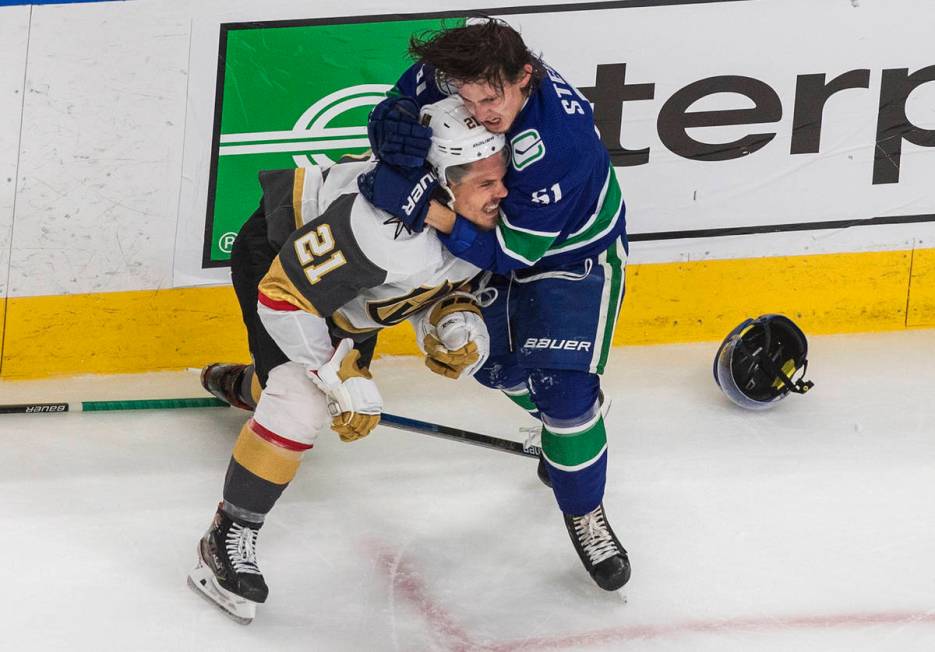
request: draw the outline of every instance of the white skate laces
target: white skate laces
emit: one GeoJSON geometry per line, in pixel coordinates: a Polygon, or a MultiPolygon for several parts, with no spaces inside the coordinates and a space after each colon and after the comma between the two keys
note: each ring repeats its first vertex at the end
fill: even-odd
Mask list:
{"type": "Polygon", "coordinates": [[[620,553],[607,527],[602,508],[598,506],[595,510],[585,515],[572,517],[576,536],[582,548],[588,556],[593,566],[620,553]]]}
{"type": "Polygon", "coordinates": [[[260,575],[256,557],[256,539],[259,532],[255,529],[245,526],[233,521],[226,535],[225,546],[228,557],[235,572],[260,575]]]}

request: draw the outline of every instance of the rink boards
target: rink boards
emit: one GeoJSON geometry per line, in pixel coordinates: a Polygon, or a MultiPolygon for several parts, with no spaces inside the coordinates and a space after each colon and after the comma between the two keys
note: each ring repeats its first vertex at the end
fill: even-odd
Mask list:
{"type": "MultiPolygon", "coordinates": [[[[216,359],[246,359],[244,336],[224,257],[233,234],[256,204],[255,169],[323,163],[340,150],[366,146],[365,113],[404,62],[403,41],[417,27],[461,20],[487,4],[468,0],[441,13],[430,0],[413,0],[402,15],[396,2],[277,0],[269,3],[167,0],[0,8],[0,116],[0,169],[0,312],[3,324],[0,378],[98,372],[127,372],[194,367],[216,359]]],[[[792,316],[809,334],[935,327],[935,194],[935,65],[923,16],[932,11],[926,0],[812,2],[808,0],[641,0],[544,6],[512,4],[488,11],[519,27],[525,39],[589,99],[624,192],[631,245],[626,298],[615,344],[718,340],[745,317],[776,311],[792,316]]],[[[416,354],[408,325],[381,335],[380,354],[416,354]]]]}
{"type": "MultiPolygon", "coordinates": [[[[631,265],[628,270],[626,299],[614,339],[615,345],[718,340],[746,317],[776,311],[793,317],[808,334],[895,330],[917,327],[935,327],[935,249],[902,251],[631,265]]],[[[60,374],[129,372],[196,367],[215,360],[248,360],[244,332],[233,292],[228,286],[164,290],[18,298],[8,299],[2,376],[10,379],[60,374]]],[[[410,326],[405,324],[383,331],[377,353],[383,355],[413,355],[418,353],[410,326]]]]}

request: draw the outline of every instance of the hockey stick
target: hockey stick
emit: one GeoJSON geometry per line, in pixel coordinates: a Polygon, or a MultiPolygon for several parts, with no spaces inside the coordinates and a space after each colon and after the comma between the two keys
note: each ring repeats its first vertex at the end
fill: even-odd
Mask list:
{"type": "MultiPolygon", "coordinates": [[[[381,416],[380,424],[389,427],[418,433],[454,441],[458,441],[477,446],[506,452],[525,457],[538,458],[541,454],[541,447],[535,445],[528,442],[524,443],[469,431],[383,412],[381,416]]],[[[602,415],[606,418],[612,404],[611,400],[605,400],[602,391],[600,397],[602,415]]]]}
{"type": "Polygon", "coordinates": [[[42,414],[72,412],[111,411],[149,409],[167,409],[221,407],[228,407],[227,403],[213,398],[177,398],[134,400],[102,401],[63,402],[53,403],[33,403],[0,405],[0,414],[42,414]]]}
{"type": "MultiPolygon", "coordinates": [[[[180,398],[104,401],[59,402],[49,403],[0,404],[0,414],[50,414],[70,412],[115,411],[150,409],[169,409],[223,407],[230,407],[227,403],[212,397],[207,398],[180,398]]],[[[384,412],[381,416],[381,425],[432,436],[453,441],[459,441],[477,446],[506,452],[525,457],[538,458],[541,449],[536,446],[447,426],[400,416],[384,412]]]]}
{"type": "Polygon", "coordinates": [[[458,441],[477,446],[506,452],[525,457],[538,458],[541,452],[539,447],[518,442],[456,428],[395,415],[383,412],[381,416],[380,425],[441,438],[453,441],[458,441]]]}

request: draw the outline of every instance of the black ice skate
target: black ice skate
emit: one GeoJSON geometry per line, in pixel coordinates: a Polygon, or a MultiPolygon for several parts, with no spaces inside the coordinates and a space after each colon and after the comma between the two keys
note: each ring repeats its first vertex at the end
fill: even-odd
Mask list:
{"type": "Polygon", "coordinates": [[[255,549],[259,525],[235,520],[228,516],[219,507],[212,525],[198,544],[198,558],[196,567],[188,574],[188,585],[218,606],[236,621],[242,624],[249,624],[255,616],[256,604],[264,602],[268,594],[268,588],[258,568],[255,549]]]}
{"type": "MultiPolygon", "coordinates": [[[[242,387],[246,376],[247,365],[230,363],[212,363],[203,368],[201,372],[201,383],[204,388],[218,399],[225,402],[234,407],[250,411],[255,410],[255,405],[246,401],[243,395],[244,391],[242,387]]],[[[249,396],[249,386],[246,386],[246,395],[249,396]]]]}
{"type": "Polygon", "coordinates": [[[577,552],[586,569],[600,588],[609,591],[618,590],[626,584],[630,577],[630,566],[626,550],[621,545],[606,519],[603,509],[603,505],[599,505],[595,510],[582,516],[564,516],[565,524],[577,552]]]}

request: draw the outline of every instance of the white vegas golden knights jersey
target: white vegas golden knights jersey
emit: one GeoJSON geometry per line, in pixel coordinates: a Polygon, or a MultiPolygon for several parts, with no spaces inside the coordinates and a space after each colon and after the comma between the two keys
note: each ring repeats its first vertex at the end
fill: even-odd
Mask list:
{"type": "Polygon", "coordinates": [[[302,310],[327,319],[338,334],[363,339],[384,327],[399,323],[454,290],[464,288],[480,269],[454,256],[443,247],[432,228],[419,233],[410,233],[395,224],[390,215],[372,206],[358,191],[357,177],[375,164],[368,162],[342,162],[327,168],[301,168],[260,173],[269,241],[280,251],[259,287],[261,305],[276,310],[302,310]]]}

